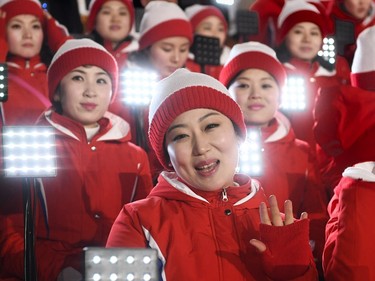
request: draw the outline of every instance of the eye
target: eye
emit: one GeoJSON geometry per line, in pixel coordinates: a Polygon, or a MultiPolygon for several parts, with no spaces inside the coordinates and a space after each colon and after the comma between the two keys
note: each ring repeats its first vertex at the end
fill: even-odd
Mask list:
{"type": "Polygon", "coordinates": [[[20,29],[21,27],[21,25],[17,23],[13,23],[15,24],[11,24],[10,27],[12,29],[20,29]]]}
{"type": "Polygon", "coordinates": [[[241,89],[248,89],[250,86],[248,84],[244,83],[236,83],[235,87],[241,89]]]}
{"type": "Polygon", "coordinates": [[[42,28],[40,24],[41,23],[36,23],[32,25],[32,28],[36,30],[40,30],[42,28]]]}
{"type": "Polygon", "coordinates": [[[74,75],[74,77],[73,75],[71,79],[74,81],[83,81],[84,80],[82,76],[80,75],[74,75]]]}
{"type": "Polygon", "coordinates": [[[268,89],[273,88],[273,85],[268,83],[263,84],[261,85],[262,89],[268,89]]]}
{"type": "Polygon", "coordinates": [[[186,134],[178,134],[175,136],[173,136],[172,141],[175,142],[188,137],[188,135],[186,134]]]}
{"type": "Polygon", "coordinates": [[[128,14],[128,12],[126,11],[121,11],[119,14],[122,16],[127,16],[128,14]]]}
{"type": "Polygon", "coordinates": [[[172,48],[164,47],[162,47],[162,49],[164,52],[168,52],[167,53],[172,51],[172,48]]]}
{"type": "Polygon", "coordinates": [[[219,124],[217,123],[212,123],[208,124],[205,128],[207,130],[209,130],[219,127],[219,124]]]}

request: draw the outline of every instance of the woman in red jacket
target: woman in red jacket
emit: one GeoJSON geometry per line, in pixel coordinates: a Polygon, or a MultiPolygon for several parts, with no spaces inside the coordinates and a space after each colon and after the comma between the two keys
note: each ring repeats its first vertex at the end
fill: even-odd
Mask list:
{"type": "Polygon", "coordinates": [[[112,227],[106,247],[149,247],[157,250],[161,265],[162,280],[201,280],[214,281],[235,280],[239,281],[262,280],[316,280],[317,276],[308,241],[308,222],[306,213],[302,214],[302,219],[294,222],[291,201],[285,203],[285,221],[280,215],[275,196],[269,197],[271,216],[269,216],[260,184],[248,176],[235,173],[239,154],[240,145],[246,137],[246,129],[242,113],[238,105],[230,96],[227,90],[220,82],[206,74],[194,73],[181,68],[160,82],[150,105],[149,118],[150,125],[149,138],[157,157],[167,171],[162,172],[158,179],[158,183],[146,199],[125,205],[112,227]]]}
{"type": "Polygon", "coordinates": [[[0,61],[7,63],[9,76],[8,79],[8,100],[0,104],[3,124],[8,125],[30,125],[34,123],[44,110],[51,105],[48,96],[46,70],[52,55],[65,40],[69,38],[66,29],[61,25],[46,12],[42,8],[39,1],[29,0],[10,0],[8,1],[3,1],[0,10],[0,36],[3,40],[0,40],[0,61]]]}
{"type": "MultiPolygon", "coordinates": [[[[310,238],[314,251],[314,256],[320,269],[322,252],[324,244],[324,228],[328,218],[326,210],[327,201],[315,161],[314,152],[306,142],[296,138],[288,119],[278,111],[281,91],[286,79],[286,74],[274,51],[266,45],[256,42],[250,42],[234,45],[231,51],[229,59],[225,65],[220,76],[220,81],[228,88],[230,93],[235,99],[243,111],[246,125],[249,133],[254,133],[259,135],[260,172],[249,174],[260,181],[267,197],[273,194],[278,198],[280,211],[284,211],[282,202],[289,199],[293,202],[295,217],[305,211],[309,213],[310,221],[310,238]]],[[[256,163],[248,163],[241,161],[242,165],[256,165],[256,163]]],[[[248,160],[252,155],[244,155],[248,160]]]]}
{"type": "Polygon", "coordinates": [[[193,53],[190,53],[185,67],[192,71],[205,73],[217,79],[219,78],[219,75],[223,65],[227,59],[230,51],[229,47],[225,45],[227,37],[228,25],[223,13],[216,7],[212,5],[203,5],[195,4],[186,8],[185,11],[192,25],[193,31],[195,35],[218,38],[220,50],[219,65],[204,65],[204,69],[202,66],[195,62],[193,53]]]}
{"type": "MultiPolygon", "coordinates": [[[[328,34],[329,30],[327,26],[328,19],[325,14],[323,7],[317,3],[311,3],[304,1],[286,1],[278,18],[277,35],[277,42],[278,46],[276,52],[279,59],[283,64],[288,76],[288,81],[287,86],[289,87],[294,78],[300,79],[304,86],[304,90],[299,90],[298,94],[304,99],[304,104],[299,108],[294,109],[290,108],[291,104],[285,101],[286,94],[281,96],[281,110],[290,120],[297,138],[301,139],[309,143],[315,149],[316,143],[312,130],[313,124],[313,110],[318,89],[334,85],[350,84],[350,69],[344,58],[336,58],[336,64],[330,67],[323,63],[318,54],[322,47],[323,43],[323,38],[328,34]]],[[[285,92],[289,94],[293,90],[289,89],[285,92]]]]}
{"type": "MultiPolygon", "coordinates": [[[[55,133],[57,156],[57,176],[39,181],[41,197],[35,199],[38,203],[35,250],[39,281],[65,280],[77,280],[72,277],[83,275],[83,248],[87,246],[104,246],[112,224],[124,204],[146,197],[152,187],[151,175],[147,155],[141,148],[131,143],[129,133],[129,124],[119,117],[107,111],[110,102],[114,97],[117,86],[117,65],[115,59],[100,45],[89,39],[71,39],[62,45],[54,57],[48,70],[50,99],[54,107],[45,112],[38,124],[42,126],[53,126],[55,133]]],[[[19,219],[22,215],[22,208],[16,209],[23,202],[19,192],[14,180],[8,180],[1,183],[7,189],[2,191],[2,199],[8,198],[12,203],[2,202],[1,220],[8,226],[1,231],[0,239],[1,273],[16,280],[23,280],[23,222],[19,219]]]]}

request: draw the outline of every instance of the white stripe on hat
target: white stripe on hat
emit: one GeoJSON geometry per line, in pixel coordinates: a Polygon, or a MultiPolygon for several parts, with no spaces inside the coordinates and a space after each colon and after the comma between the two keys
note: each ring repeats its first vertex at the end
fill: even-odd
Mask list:
{"type": "Polygon", "coordinates": [[[292,14],[301,11],[309,11],[314,12],[318,14],[320,14],[319,10],[313,5],[309,3],[304,0],[286,0],[284,5],[278,17],[278,21],[277,25],[279,29],[287,18],[292,14]]]}
{"type": "Polygon", "coordinates": [[[362,73],[366,72],[375,71],[375,53],[373,47],[375,40],[375,25],[367,28],[359,34],[356,44],[357,46],[354,56],[352,66],[352,73],[362,73]]]}

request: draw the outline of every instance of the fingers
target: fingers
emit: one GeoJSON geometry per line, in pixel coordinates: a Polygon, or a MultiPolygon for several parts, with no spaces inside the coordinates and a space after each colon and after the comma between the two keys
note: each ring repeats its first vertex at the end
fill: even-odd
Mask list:
{"type": "Polygon", "coordinates": [[[268,210],[266,204],[263,202],[261,202],[259,208],[260,217],[261,223],[269,225],[271,225],[271,221],[269,217],[268,210]]]}
{"type": "Polygon", "coordinates": [[[277,200],[275,196],[273,195],[272,194],[269,198],[269,202],[270,208],[271,217],[272,225],[277,226],[282,226],[284,225],[278,206],[277,200]]]}
{"type": "Polygon", "coordinates": [[[294,223],[293,208],[291,200],[286,200],[284,203],[284,207],[285,221],[285,225],[288,225],[294,223]]]}
{"type": "Polygon", "coordinates": [[[308,213],[306,212],[302,212],[304,213],[301,213],[300,219],[302,220],[303,219],[307,219],[308,217],[308,213]]]}
{"type": "Polygon", "coordinates": [[[254,246],[260,253],[264,252],[266,249],[266,245],[262,242],[256,239],[251,239],[250,242],[250,244],[254,246]]]}

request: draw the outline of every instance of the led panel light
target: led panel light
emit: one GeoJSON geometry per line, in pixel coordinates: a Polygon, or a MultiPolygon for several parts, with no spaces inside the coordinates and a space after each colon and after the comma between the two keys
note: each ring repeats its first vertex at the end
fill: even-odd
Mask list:
{"type": "Polygon", "coordinates": [[[56,176],[56,148],[53,127],[35,126],[3,126],[3,151],[4,171],[6,177],[51,177],[56,176]]]}
{"type": "Polygon", "coordinates": [[[236,13],[236,22],[237,34],[247,36],[251,35],[255,35],[259,33],[259,20],[258,13],[254,12],[255,11],[243,10],[238,10],[236,13]]]}
{"type": "Polygon", "coordinates": [[[121,87],[122,97],[123,102],[129,105],[134,106],[148,106],[155,91],[156,82],[158,81],[158,75],[153,71],[143,69],[133,70],[128,69],[123,72],[120,76],[121,82],[121,87]]]}
{"type": "Polygon", "coordinates": [[[302,111],[306,109],[307,103],[305,79],[302,77],[294,76],[296,77],[288,77],[286,85],[285,85],[281,95],[281,100],[280,109],[288,111],[302,111]]]}
{"type": "Polygon", "coordinates": [[[0,63],[0,102],[4,102],[7,101],[8,97],[8,67],[6,63],[0,63]]]}
{"type": "Polygon", "coordinates": [[[336,52],[335,41],[333,37],[327,37],[323,39],[323,43],[322,48],[318,53],[318,56],[323,57],[321,58],[331,64],[335,64],[336,60],[336,52]]]}
{"type": "Polygon", "coordinates": [[[263,174],[263,160],[262,153],[263,149],[262,148],[261,137],[259,129],[250,129],[250,127],[247,131],[247,138],[240,148],[240,154],[239,165],[236,170],[241,173],[246,174],[250,176],[259,176],[263,174]]]}
{"type": "Polygon", "coordinates": [[[85,254],[85,280],[88,281],[114,281],[118,280],[125,281],[155,281],[159,280],[158,259],[156,250],[147,248],[111,248],[89,247],[84,248],[85,254]]]}
{"type": "Polygon", "coordinates": [[[220,65],[220,59],[221,53],[220,42],[217,37],[211,37],[199,35],[195,35],[194,38],[193,43],[190,49],[194,56],[194,60],[197,64],[204,65],[220,65]]]}

